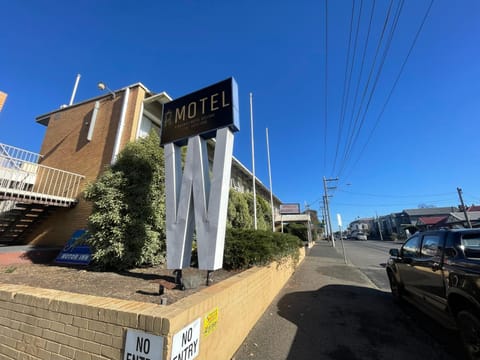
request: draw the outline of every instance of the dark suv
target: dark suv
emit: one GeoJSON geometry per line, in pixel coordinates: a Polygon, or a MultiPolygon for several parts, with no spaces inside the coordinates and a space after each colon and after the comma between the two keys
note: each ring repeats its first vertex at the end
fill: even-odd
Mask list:
{"type": "Polygon", "coordinates": [[[468,359],[480,359],[480,229],[459,229],[457,230],[440,230],[417,233],[410,237],[400,249],[391,249],[386,269],[390,284],[392,295],[398,300],[408,296],[413,303],[449,327],[454,327],[459,330],[468,359]]]}

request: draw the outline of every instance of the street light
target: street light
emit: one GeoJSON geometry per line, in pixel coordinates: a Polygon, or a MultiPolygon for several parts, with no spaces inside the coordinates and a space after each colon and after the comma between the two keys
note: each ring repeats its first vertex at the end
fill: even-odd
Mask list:
{"type": "Polygon", "coordinates": [[[109,91],[112,95],[112,98],[115,99],[115,93],[103,82],[98,82],[97,86],[99,90],[103,91],[105,90],[109,91]]]}

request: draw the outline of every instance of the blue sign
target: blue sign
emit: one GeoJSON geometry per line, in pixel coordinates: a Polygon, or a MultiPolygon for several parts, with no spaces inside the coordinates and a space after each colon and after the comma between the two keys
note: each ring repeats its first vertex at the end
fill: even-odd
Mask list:
{"type": "Polygon", "coordinates": [[[81,265],[88,265],[91,260],[91,252],[90,248],[86,243],[87,234],[86,230],[83,229],[75,231],[65,246],[55,260],[55,262],[60,263],[72,264],[81,265]]]}
{"type": "Polygon", "coordinates": [[[234,132],[239,130],[238,88],[234,78],[230,78],[189,94],[167,103],[163,105],[161,141],[162,145],[173,142],[183,146],[189,137],[200,135],[205,139],[215,137],[217,129],[223,128],[228,126],[234,132]]]}

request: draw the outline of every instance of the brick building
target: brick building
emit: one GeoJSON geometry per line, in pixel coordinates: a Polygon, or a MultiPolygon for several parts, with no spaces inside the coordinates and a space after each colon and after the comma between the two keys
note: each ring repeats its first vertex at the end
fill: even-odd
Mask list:
{"type": "MultiPolygon", "coordinates": [[[[106,166],[114,162],[117,155],[127,143],[147,134],[153,129],[160,133],[162,104],[171,100],[167,93],[152,94],[141,82],[76,104],[66,106],[35,118],[38,123],[47,127],[39,155],[34,160],[16,159],[7,145],[0,144],[0,201],[4,206],[0,206],[0,220],[9,214],[10,220],[0,225],[0,244],[23,244],[57,246],[63,246],[74,231],[86,227],[88,217],[91,212],[91,204],[81,198],[81,191],[87,183],[95,180],[102,172],[106,166]],[[52,186],[57,183],[66,183],[53,195],[56,200],[52,202],[49,195],[39,202],[40,194],[46,191],[46,186],[39,190],[39,181],[52,186]],[[60,174],[39,177],[39,169],[54,169],[62,169],[60,174]],[[74,194],[66,196],[67,189],[72,189],[71,183],[76,183],[74,194]],[[11,220],[15,213],[23,213],[23,220],[19,215],[15,221],[11,220]],[[20,172],[25,171],[27,166],[30,170],[26,176],[19,176],[20,172]],[[62,180],[68,176],[76,176],[74,180],[62,180]],[[22,179],[30,178],[29,184],[22,179]],[[30,209],[30,216],[26,214],[27,209],[30,209]],[[50,215],[40,217],[40,213],[50,215]],[[24,221],[22,227],[17,226],[24,221]]],[[[231,186],[240,191],[252,191],[252,174],[234,157],[232,164],[231,186]]],[[[270,202],[270,191],[257,178],[256,185],[257,193],[270,202]]],[[[280,200],[274,196],[274,208],[279,208],[280,200]]]]}

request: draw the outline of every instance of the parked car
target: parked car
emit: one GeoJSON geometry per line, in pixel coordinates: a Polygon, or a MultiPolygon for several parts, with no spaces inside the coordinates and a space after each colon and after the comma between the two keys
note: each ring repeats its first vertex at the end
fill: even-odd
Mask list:
{"type": "Polygon", "coordinates": [[[358,232],[355,237],[357,240],[361,240],[366,241],[367,239],[367,235],[361,232],[358,232]]]}
{"type": "Polygon", "coordinates": [[[360,240],[367,240],[367,236],[364,232],[357,230],[353,230],[349,235],[348,237],[349,239],[360,240]]]}
{"type": "Polygon", "coordinates": [[[468,359],[480,359],[480,229],[460,229],[456,230],[444,230],[428,231],[414,234],[404,243],[400,249],[390,249],[390,258],[387,263],[386,269],[390,284],[392,294],[397,301],[407,297],[415,305],[447,326],[458,330],[468,359]]]}

